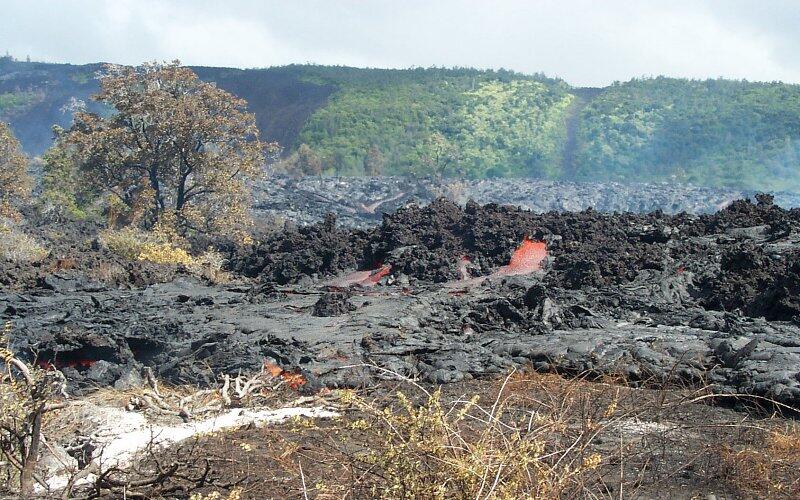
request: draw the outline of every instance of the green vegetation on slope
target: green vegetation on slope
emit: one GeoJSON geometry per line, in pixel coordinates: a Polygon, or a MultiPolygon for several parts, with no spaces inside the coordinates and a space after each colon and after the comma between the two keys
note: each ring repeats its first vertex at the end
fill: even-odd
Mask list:
{"type": "Polygon", "coordinates": [[[339,89],[330,99],[327,105],[317,110],[302,129],[298,142],[310,145],[323,160],[326,170],[345,175],[363,175],[365,158],[370,150],[376,148],[385,159],[384,174],[435,173],[476,177],[515,175],[557,177],[561,151],[564,140],[564,113],[572,97],[563,82],[499,71],[420,69],[407,71],[389,70],[354,70],[345,68],[329,72],[319,67],[310,67],[306,80],[336,85],[339,89]],[[352,77],[362,72],[363,78],[352,77]]]}
{"type": "Polygon", "coordinates": [[[470,177],[522,175],[554,179],[560,177],[561,157],[566,138],[565,122],[567,109],[574,98],[560,87],[548,86],[540,82],[514,80],[508,83],[486,82],[474,91],[467,93],[467,102],[458,114],[466,126],[455,134],[456,147],[461,151],[463,169],[470,177]]]}
{"type": "Polygon", "coordinates": [[[575,175],[580,180],[652,181],[675,180],[701,185],[800,190],[800,86],[777,83],[756,83],[726,80],[699,81],[658,77],[613,85],[600,94],[582,112],[575,175]]]}
{"type": "Polygon", "coordinates": [[[13,92],[8,92],[0,93],[0,115],[10,114],[17,110],[24,108],[36,102],[40,95],[39,93],[31,91],[15,91],[13,92]]]}
{"type": "Polygon", "coordinates": [[[723,80],[699,81],[659,77],[616,84],[606,89],[571,89],[559,81],[504,72],[493,73],[470,70],[418,70],[402,71],[341,69],[326,75],[328,68],[304,67],[313,74],[301,77],[339,87],[326,105],[318,109],[304,125],[297,143],[307,143],[323,160],[326,171],[346,175],[362,175],[364,159],[370,148],[377,148],[386,160],[384,173],[465,175],[470,177],[521,176],[555,179],[634,181],[680,181],[699,185],[778,190],[800,190],[800,85],[723,80]],[[576,130],[568,137],[568,120],[576,130]],[[580,97],[585,106],[570,106],[580,97]]]}
{"type": "Polygon", "coordinates": [[[53,142],[52,126],[70,127],[72,116],[68,109],[71,105],[80,101],[86,102],[91,111],[102,111],[90,102],[88,97],[98,89],[97,81],[92,77],[101,66],[97,65],[76,66],[67,64],[55,64],[17,61],[10,57],[0,57],[0,119],[8,122],[22,145],[25,152],[32,156],[41,155],[53,142]]]}
{"type": "MultiPolygon", "coordinates": [[[[800,191],[800,85],[722,80],[696,81],[660,77],[615,84],[605,89],[573,89],[562,81],[500,70],[418,68],[405,70],[363,69],[335,66],[293,65],[266,69],[192,68],[202,80],[214,82],[221,88],[246,100],[266,141],[278,141],[284,148],[284,157],[293,158],[301,145],[307,144],[309,158],[320,158],[325,174],[358,175],[377,173],[482,177],[519,176],[566,180],[677,181],[710,186],[800,191]]],[[[22,62],[0,57],[0,118],[6,118],[28,154],[39,155],[52,143],[51,125],[70,126],[71,114],[63,111],[74,98],[86,102],[90,111],[103,112],[88,97],[98,89],[94,75],[100,65],[78,66],[22,62]]]]}

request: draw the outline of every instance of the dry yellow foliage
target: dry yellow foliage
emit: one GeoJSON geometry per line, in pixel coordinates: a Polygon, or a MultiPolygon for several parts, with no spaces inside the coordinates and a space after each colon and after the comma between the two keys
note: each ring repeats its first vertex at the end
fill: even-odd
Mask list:
{"type": "Polygon", "coordinates": [[[27,172],[27,160],[21,149],[20,144],[13,135],[9,127],[4,123],[0,121],[0,214],[14,215],[13,205],[20,201],[25,200],[29,197],[32,184],[32,180],[27,172]]]}
{"type": "Polygon", "coordinates": [[[202,82],[192,70],[175,63],[146,63],[137,67],[107,66],[100,79],[101,89],[95,99],[115,109],[116,113],[107,117],[85,112],[76,113],[74,126],[59,137],[59,146],[70,152],[84,181],[96,190],[111,194],[126,208],[123,223],[151,227],[166,214],[175,214],[176,228],[220,234],[228,234],[249,226],[247,209],[250,205],[249,181],[262,174],[265,145],[260,142],[254,115],[246,111],[247,103],[209,83],[202,82]]]}

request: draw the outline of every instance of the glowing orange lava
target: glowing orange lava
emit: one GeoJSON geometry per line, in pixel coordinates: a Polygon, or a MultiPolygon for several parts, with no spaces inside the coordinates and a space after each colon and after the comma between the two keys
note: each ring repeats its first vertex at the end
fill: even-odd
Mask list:
{"type": "Polygon", "coordinates": [[[265,361],[264,366],[265,371],[273,378],[278,377],[282,378],[292,390],[297,390],[308,382],[302,374],[285,370],[276,364],[265,361]]]}
{"type": "Polygon", "coordinates": [[[87,369],[92,367],[98,360],[84,359],[79,359],[77,360],[64,361],[56,360],[54,362],[44,361],[39,361],[35,364],[41,368],[47,370],[55,368],[57,369],[70,368],[80,368],[87,369]]]}
{"type": "Polygon", "coordinates": [[[525,238],[520,246],[513,253],[508,265],[500,267],[494,274],[505,276],[521,275],[528,274],[541,270],[541,263],[547,256],[546,242],[541,241],[537,241],[525,238]]]}
{"type": "Polygon", "coordinates": [[[382,278],[388,275],[391,271],[391,265],[386,264],[375,270],[367,271],[356,271],[330,284],[337,286],[346,287],[354,284],[358,284],[367,287],[371,287],[378,283],[382,278]]]}

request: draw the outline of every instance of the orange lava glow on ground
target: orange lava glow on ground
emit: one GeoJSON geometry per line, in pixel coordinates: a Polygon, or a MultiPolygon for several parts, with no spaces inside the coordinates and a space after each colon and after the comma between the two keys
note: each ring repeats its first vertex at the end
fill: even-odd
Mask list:
{"type": "Polygon", "coordinates": [[[78,360],[62,361],[56,360],[55,362],[43,361],[39,361],[35,364],[41,368],[47,370],[54,368],[60,369],[68,367],[77,369],[82,368],[87,369],[92,367],[97,361],[88,359],[82,359],[78,360]]]}
{"type": "Polygon", "coordinates": [[[306,379],[303,375],[282,369],[281,367],[273,363],[267,362],[265,360],[264,367],[265,371],[270,374],[271,378],[279,377],[284,380],[289,387],[294,390],[299,390],[299,388],[307,383],[306,379]]]}
{"type": "Polygon", "coordinates": [[[541,270],[541,263],[547,256],[546,242],[532,240],[526,238],[518,248],[513,253],[508,265],[500,267],[495,274],[505,276],[509,276],[529,274],[541,270]]]}

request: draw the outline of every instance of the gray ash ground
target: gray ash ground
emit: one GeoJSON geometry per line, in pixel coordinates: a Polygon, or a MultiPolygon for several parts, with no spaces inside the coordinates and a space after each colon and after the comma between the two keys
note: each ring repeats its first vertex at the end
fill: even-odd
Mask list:
{"type": "MultiPolygon", "coordinates": [[[[231,271],[237,278],[231,285],[207,285],[170,268],[161,282],[104,282],[80,263],[63,270],[48,260],[21,286],[6,285],[0,296],[0,315],[14,324],[12,348],[43,364],[61,368],[75,389],[136,384],[145,365],[163,378],[174,383],[211,384],[222,374],[256,371],[267,361],[306,375],[306,388],[373,385],[382,374],[371,365],[438,384],[498,375],[515,366],[569,374],[620,375],[637,384],[711,385],[718,393],[745,393],[800,407],[800,209],[783,210],[766,195],[754,201],[738,200],[712,215],[605,213],[595,211],[539,213],[496,204],[460,206],[442,199],[422,207],[411,204],[383,217],[381,224],[368,229],[348,229],[337,224],[334,216],[311,226],[291,226],[264,236],[254,248],[229,248],[231,271]],[[547,242],[548,254],[542,272],[506,277],[495,274],[525,237],[547,242]],[[357,269],[368,270],[392,266],[375,286],[347,285],[340,277],[357,269]]],[[[91,261],[104,258],[90,245],[69,249],[72,259],[91,261]]],[[[127,273],[150,276],[131,268],[127,273]]]]}

